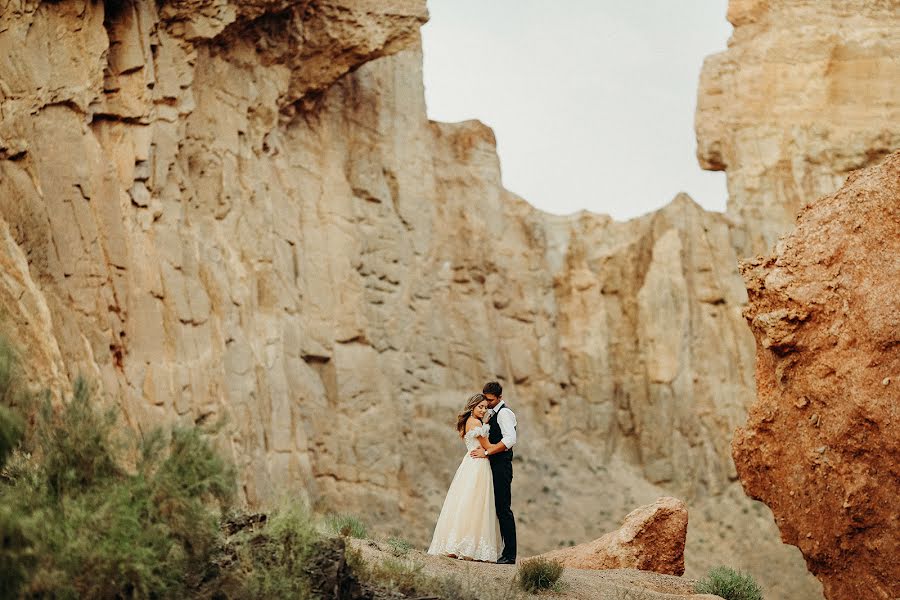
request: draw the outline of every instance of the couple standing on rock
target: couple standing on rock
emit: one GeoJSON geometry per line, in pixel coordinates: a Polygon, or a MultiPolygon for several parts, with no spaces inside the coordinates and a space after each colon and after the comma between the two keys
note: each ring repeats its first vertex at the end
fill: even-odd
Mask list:
{"type": "Polygon", "coordinates": [[[516,535],[514,515],[511,509],[511,483],[513,478],[512,449],[516,442],[516,416],[502,399],[502,386],[497,382],[490,382],[485,385],[481,394],[476,394],[469,399],[457,420],[457,429],[466,446],[467,451],[452,481],[442,508],[428,553],[470,560],[496,562],[500,564],[516,564],[516,535]],[[502,552],[498,552],[501,538],[503,543],[502,552]]]}

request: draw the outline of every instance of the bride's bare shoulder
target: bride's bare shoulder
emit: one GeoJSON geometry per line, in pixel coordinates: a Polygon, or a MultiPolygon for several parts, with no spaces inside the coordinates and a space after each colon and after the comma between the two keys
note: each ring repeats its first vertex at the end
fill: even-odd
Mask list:
{"type": "Polygon", "coordinates": [[[476,427],[480,427],[483,423],[475,417],[471,416],[467,419],[465,428],[467,432],[476,427]]]}

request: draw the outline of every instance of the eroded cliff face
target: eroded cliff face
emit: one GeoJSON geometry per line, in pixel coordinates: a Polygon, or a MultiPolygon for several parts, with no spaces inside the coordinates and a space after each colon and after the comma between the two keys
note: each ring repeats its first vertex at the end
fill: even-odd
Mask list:
{"type": "Polygon", "coordinates": [[[734,440],[734,455],[745,490],[772,508],[784,540],[801,548],[810,570],[822,580],[826,597],[836,599],[862,598],[889,599],[900,596],[900,570],[896,558],[900,552],[900,414],[900,293],[896,284],[900,268],[900,153],[892,154],[881,165],[852,174],[841,191],[807,205],[799,215],[797,228],[779,244],[773,254],[747,263],[742,267],[751,299],[746,315],[757,340],[757,380],[760,398],[734,440]]]}
{"type": "Polygon", "coordinates": [[[299,182],[278,185],[278,131],[321,91],[364,62],[416,43],[426,15],[423,4],[353,2],[166,3],[158,10],[152,2],[11,3],[0,14],[0,79],[3,92],[0,131],[0,209],[10,234],[27,261],[31,282],[44,300],[9,310],[14,338],[32,354],[39,353],[40,370],[87,374],[122,405],[126,423],[141,429],[176,418],[200,422],[225,411],[233,423],[226,439],[244,471],[246,495],[252,502],[271,495],[284,481],[297,490],[312,474],[294,377],[306,367],[299,284],[301,200],[280,195],[299,182]]]}
{"type": "Polygon", "coordinates": [[[720,562],[751,570],[779,597],[814,598],[817,590],[795,549],[781,545],[767,510],[743,496],[729,452],[731,436],[753,399],[753,339],[740,314],[747,297],[735,264],[744,231],[681,195],[659,212],[623,224],[588,212],[566,218],[544,215],[502,188],[492,132],[480,123],[440,124],[426,120],[417,29],[426,18],[423,2],[314,1],[310,2],[14,2],[0,14],[0,230],[3,266],[0,291],[7,329],[36,365],[35,380],[57,384],[83,372],[98,382],[130,426],[140,431],[165,423],[229,420],[218,441],[238,465],[244,498],[254,506],[299,496],[328,509],[359,513],[382,533],[398,533],[417,543],[426,543],[448,484],[464,450],[450,423],[465,398],[489,379],[499,378],[522,423],[516,470],[515,503],[523,555],[597,537],[635,507],[672,493],[688,500],[692,517],[685,554],[688,576],[720,562]]]}
{"type": "Polygon", "coordinates": [[[730,0],[727,17],[735,28],[727,51],[706,58],[701,76],[696,121],[698,161],[706,169],[727,171],[729,196],[728,211],[747,231],[738,253],[744,257],[769,251],[778,237],[793,229],[795,215],[804,203],[837,190],[851,171],[876,163],[900,145],[900,94],[896,93],[900,74],[900,4],[895,0],[858,0],[834,2],[811,0],[730,0]]]}

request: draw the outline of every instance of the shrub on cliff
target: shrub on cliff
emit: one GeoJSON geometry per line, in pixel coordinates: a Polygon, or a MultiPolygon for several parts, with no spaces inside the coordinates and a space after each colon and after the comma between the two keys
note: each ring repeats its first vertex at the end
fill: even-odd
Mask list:
{"type": "Polygon", "coordinates": [[[0,483],[0,537],[5,542],[0,549],[0,591],[4,596],[77,597],[170,597],[183,595],[193,579],[201,576],[218,535],[217,512],[231,501],[234,475],[197,430],[175,429],[167,438],[157,431],[131,447],[116,438],[114,413],[96,410],[88,384],[78,380],[71,399],[56,407],[45,397],[34,414],[34,429],[7,465],[0,483]],[[117,459],[122,455],[135,457],[134,466],[126,470],[117,459]]]}
{"type": "Polygon", "coordinates": [[[240,535],[236,541],[239,552],[239,556],[246,574],[242,578],[244,582],[244,592],[250,598],[306,598],[310,596],[310,587],[308,567],[316,549],[315,545],[318,539],[311,516],[303,505],[294,505],[272,515],[259,533],[240,535]]]}
{"type": "Polygon", "coordinates": [[[19,444],[24,434],[24,420],[14,407],[21,403],[21,392],[24,388],[17,380],[17,358],[13,349],[5,339],[0,336],[0,468],[2,468],[13,451],[19,444]]]}
{"type": "Polygon", "coordinates": [[[751,575],[740,572],[725,566],[719,566],[709,570],[707,577],[699,581],[695,587],[695,592],[716,595],[726,600],[762,600],[763,596],[760,588],[751,575]]]}

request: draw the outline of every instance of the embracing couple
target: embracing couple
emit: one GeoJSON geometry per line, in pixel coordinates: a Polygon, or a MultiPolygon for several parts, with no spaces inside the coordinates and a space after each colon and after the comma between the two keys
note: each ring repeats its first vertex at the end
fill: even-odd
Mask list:
{"type": "Polygon", "coordinates": [[[502,400],[502,386],[497,382],[488,382],[481,393],[471,397],[457,419],[457,429],[466,446],[467,451],[452,481],[442,508],[428,553],[469,560],[496,562],[500,564],[516,564],[516,540],[515,521],[511,509],[512,449],[516,442],[516,416],[502,400]],[[503,545],[502,552],[499,552],[501,536],[503,545]]]}

